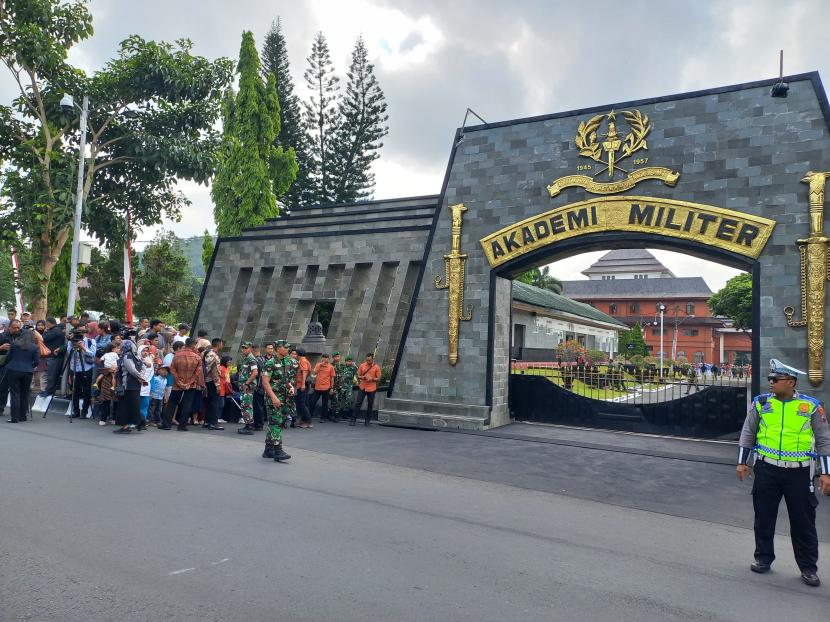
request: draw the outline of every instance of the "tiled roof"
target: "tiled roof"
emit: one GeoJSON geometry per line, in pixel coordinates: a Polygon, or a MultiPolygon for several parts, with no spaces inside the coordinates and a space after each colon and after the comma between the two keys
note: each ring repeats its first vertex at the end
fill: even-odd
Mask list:
{"type": "Polygon", "coordinates": [[[571,298],[581,300],[615,298],[642,298],[655,299],[662,296],[676,298],[680,297],[699,298],[710,298],[713,294],[702,277],[679,277],[675,278],[643,279],[590,280],[570,281],[563,281],[563,294],[571,298]]]}
{"type": "Polygon", "coordinates": [[[647,250],[639,249],[621,249],[608,252],[581,273],[587,275],[601,273],[628,272],[662,272],[672,276],[675,276],[647,250]]]}
{"type": "Polygon", "coordinates": [[[625,324],[587,304],[576,301],[547,290],[526,284],[520,281],[513,281],[513,291],[512,296],[514,300],[541,307],[580,316],[584,318],[616,325],[627,329],[625,324]]]}

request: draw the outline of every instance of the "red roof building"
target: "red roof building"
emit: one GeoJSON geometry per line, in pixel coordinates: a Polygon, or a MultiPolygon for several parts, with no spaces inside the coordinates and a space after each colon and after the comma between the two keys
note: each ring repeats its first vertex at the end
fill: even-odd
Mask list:
{"type": "Polygon", "coordinates": [[[664,305],[662,348],[664,359],[684,357],[691,362],[722,363],[749,363],[751,359],[751,332],[735,330],[728,319],[712,316],[707,302],[713,294],[702,277],[677,277],[657,260],[649,251],[638,249],[610,251],[582,273],[590,279],[578,281],[565,281],[563,295],[575,300],[587,303],[629,326],[641,323],[646,344],[653,356],[660,356],[661,348],[660,325],[660,305],[664,305]]]}

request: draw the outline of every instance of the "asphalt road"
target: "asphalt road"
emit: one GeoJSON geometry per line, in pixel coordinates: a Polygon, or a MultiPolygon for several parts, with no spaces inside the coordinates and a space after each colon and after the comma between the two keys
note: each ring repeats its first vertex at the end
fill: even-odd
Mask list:
{"type": "MultiPolygon", "coordinates": [[[[285,446],[295,458],[287,465],[260,459],[261,444],[232,433],[160,432],[118,436],[93,424],[52,418],[19,425],[0,425],[0,620],[89,620],[473,621],[630,620],[647,621],[780,619],[825,621],[830,610],[830,587],[808,588],[800,583],[787,538],[780,538],[774,572],[760,577],[747,571],[753,547],[748,491],[732,481],[734,467],[718,462],[719,450],[688,450],[683,460],[630,453],[633,443],[627,436],[618,453],[609,435],[593,448],[564,446],[555,434],[505,437],[324,425],[309,431],[290,431],[285,446]],[[705,477],[700,489],[674,496],[670,492],[696,479],[705,477]]],[[[820,519],[826,524],[828,504],[821,504],[820,519]]]]}

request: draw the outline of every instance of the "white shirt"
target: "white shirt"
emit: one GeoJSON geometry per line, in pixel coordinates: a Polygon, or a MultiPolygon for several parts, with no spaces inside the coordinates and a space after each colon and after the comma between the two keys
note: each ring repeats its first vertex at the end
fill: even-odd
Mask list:
{"type": "Polygon", "coordinates": [[[105,368],[111,369],[117,369],[118,355],[116,352],[109,352],[102,357],[102,363],[105,368]]]}
{"type": "Polygon", "coordinates": [[[149,359],[145,359],[144,366],[141,375],[142,379],[146,381],[146,384],[143,384],[140,388],[140,396],[150,396],[151,387],[151,383],[154,373],[152,362],[148,368],[146,361],[151,359],[147,358],[149,359]]]}
{"type": "Polygon", "coordinates": [[[177,333],[174,337],[173,339],[173,343],[175,343],[180,342],[185,343],[188,337],[187,336],[183,336],[177,333]]]}

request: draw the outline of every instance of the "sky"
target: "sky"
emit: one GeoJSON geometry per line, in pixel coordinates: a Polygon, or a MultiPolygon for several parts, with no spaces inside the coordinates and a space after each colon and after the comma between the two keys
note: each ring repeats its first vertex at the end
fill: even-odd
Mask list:
{"type": "MultiPolygon", "coordinates": [[[[273,20],[281,17],[296,89],[301,98],[306,94],[302,78],[313,35],[320,30],[327,37],[337,73],[344,79],[354,41],[362,34],[388,104],[389,132],[375,168],[375,199],[439,193],[455,131],[469,106],[488,122],[500,121],[769,78],[778,74],[778,50],[785,49],[785,74],[817,70],[830,80],[830,37],[825,36],[830,7],[828,0],[616,1],[595,0],[589,4],[562,0],[238,0],[91,0],[95,35],[72,49],[70,61],[91,72],[115,55],[119,42],[131,34],[157,40],[192,39],[195,53],[211,58],[238,58],[242,30],[252,30],[259,47],[273,20]]],[[[184,182],[180,187],[192,202],[178,222],[163,225],[181,237],[201,235],[206,226],[213,231],[209,188],[184,182]]],[[[703,276],[714,291],[738,271],[676,253],[654,252],[677,276],[703,276]]],[[[578,273],[602,254],[590,253],[555,263],[551,271],[560,279],[584,278],[578,273]]],[[[12,89],[7,74],[0,77],[0,94],[6,102],[12,89]]],[[[142,232],[140,240],[152,239],[155,229],[142,232]]]]}

